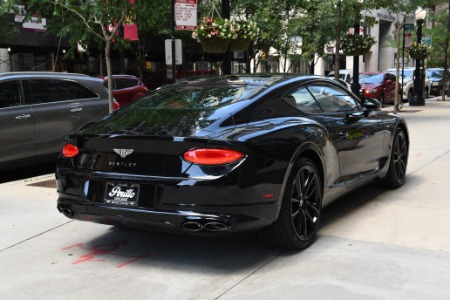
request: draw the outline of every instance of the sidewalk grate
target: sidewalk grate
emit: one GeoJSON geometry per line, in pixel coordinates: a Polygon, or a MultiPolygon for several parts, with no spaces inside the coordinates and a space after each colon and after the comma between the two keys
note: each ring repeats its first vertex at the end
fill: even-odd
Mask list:
{"type": "Polygon", "coordinates": [[[56,180],[54,179],[50,179],[52,180],[48,180],[34,183],[30,184],[29,184],[26,186],[41,187],[56,188],[56,180]]]}

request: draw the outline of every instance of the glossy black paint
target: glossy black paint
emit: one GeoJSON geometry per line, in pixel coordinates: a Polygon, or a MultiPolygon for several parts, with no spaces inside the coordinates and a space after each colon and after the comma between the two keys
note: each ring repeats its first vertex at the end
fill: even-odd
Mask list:
{"type": "Polygon", "coordinates": [[[280,75],[246,75],[240,76],[194,78],[162,88],[66,139],[80,149],[80,154],[73,158],[59,157],[57,165],[58,209],[71,218],[121,226],[196,234],[216,234],[260,229],[270,225],[277,219],[288,179],[294,164],[302,158],[308,158],[317,168],[324,205],[353,189],[377,177],[383,178],[388,170],[395,131],[401,127],[407,140],[406,122],[399,115],[381,111],[370,101],[367,105],[332,80],[316,76],[280,75]],[[196,148],[231,148],[244,153],[244,159],[231,164],[208,166],[192,164],[183,159],[183,152],[196,148]],[[108,205],[104,203],[106,183],[136,184],[140,186],[138,205],[134,207],[108,205]],[[316,107],[316,101],[294,102],[287,96],[308,97],[312,95],[330,97],[329,91],[338,91],[340,97],[353,104],[353,108],[342,111],[324,111],[324,106],[316,107]],[[169,109],[168,102],[183,98],[184,93],[193,97],[199,93],[206,93],[202,106],[169,109]],[[134,149],[133,153],[122,159],[113,149],[134,149]],[[301,108],[321,110],[313,113],[302,111],[301,108]]]}

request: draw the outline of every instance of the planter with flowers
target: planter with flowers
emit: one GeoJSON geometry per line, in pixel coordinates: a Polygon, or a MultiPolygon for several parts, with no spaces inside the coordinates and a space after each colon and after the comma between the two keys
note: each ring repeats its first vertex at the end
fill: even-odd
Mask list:
{"type": "Polygon", "coordinates": [[[369,52],[371,47],[375,44],[375,40],[372,36],[368,35],[361,35],[347,34],[341,41],[341,48],[346,56],[352,56],[361,55],[365,54],[369,52]]]}
{"type": "Polygon", "coordinates": [[[193,37],[199,40],[202,46],[204,51],[208,53],[224,53],[227,51],[230,41],[233,36],[231,23],[228,19],[208,17],[203,17],[201,23],[197,27],[196,31],[193,32],[193,37]]]}
{"type": "Polygon", "coordinates": [[[420,59],[421,60],[426,58],[430,55],[431,51],[431,47],[425,44],[421,44],[421,43],[418,44],[414,42],[409,48],[408,51],[409,56],[413,59],[416,60],[420,59]]]}
{"type": "Polygon", "coordinates": [[[258,28],[255,22],[252,21],[238,20],[231,21],[232,27],[233,36],[230,42],[229,50],[234,51],[247,51],[252,41],[256,39],[258,32],[258,28]]]}

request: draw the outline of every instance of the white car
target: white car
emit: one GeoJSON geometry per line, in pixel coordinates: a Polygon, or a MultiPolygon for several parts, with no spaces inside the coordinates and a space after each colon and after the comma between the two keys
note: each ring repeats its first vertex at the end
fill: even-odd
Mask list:
{"type": "MultiPolygon", "coordinates": [[[[410,98],[414,96],[414,81],[415,69],[414,67],[410,67],[408,68],[404,68],[404,73],[403,71],[404,76],[398,76],[399,80],[400,85],[401,84],[403,79],[403,89],[402,87],[404,103],[405,102],[409,101],[410,98]]],[[[429,79],[428,78],[426,72],[424,72],[425,78],[424,89],[423,93],[425,100],[428,96],[431,88],[429,79]]],[[[395,68],[391,69],[388,69],[384,72],[389,72],[393,74],[397,72],[395,68]]],[[[402,71],[402,69],[401,68],[400,71],[400,75],[402,71]]]]}

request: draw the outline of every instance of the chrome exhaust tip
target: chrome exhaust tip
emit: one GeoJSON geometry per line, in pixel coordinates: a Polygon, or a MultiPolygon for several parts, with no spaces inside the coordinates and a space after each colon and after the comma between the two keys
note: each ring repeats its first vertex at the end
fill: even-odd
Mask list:
{"type": "Polygon", "coordinates": [[[74,212],[70,209],[59,205],[57,207],[58,211],[64,215],[69,218],[72,218],[74,216],[74,212]]]}
{"type": "Polygon", "coordinates": [[[220,232],[228,231],[231,227],[231,226],[221,222],[209,222],[204,225],[204,229],[207,231],[220,232]]]}
{"type": "Polygon", "coordinates": [[[192,232],[198,232],[203,230],[203,225],[197,222],[194,222],[190,221],[182,224],[182,228],[187,231],[192,232]]]}

